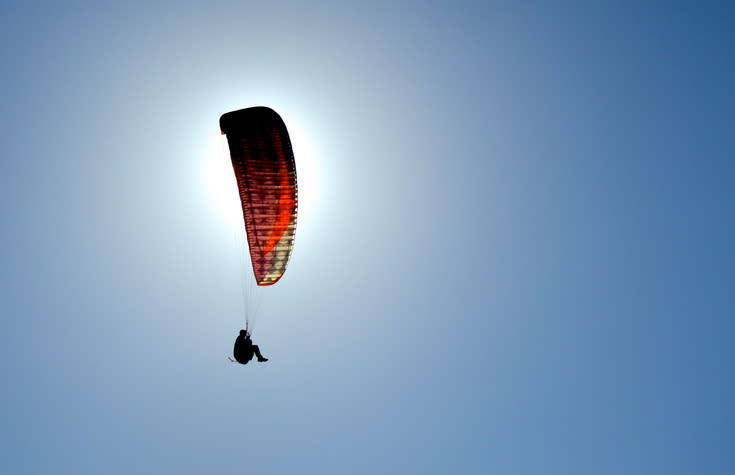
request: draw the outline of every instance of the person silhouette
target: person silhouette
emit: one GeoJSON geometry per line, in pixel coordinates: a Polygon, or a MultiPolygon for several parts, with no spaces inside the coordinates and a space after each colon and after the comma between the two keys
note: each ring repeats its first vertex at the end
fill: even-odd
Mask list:
{"type": "Polygon", "coordinates": [[[240,330],[239,335],[236,339],[233,351],[233,355],[236,361],[244,365],[248,363],[252,359],[254,355],[257,356],[257,361],[262,362],[268,361],[268,359],[262,356],[258,346],[253,344],[248,331],[243,329],[244,330],[240,330]]]}

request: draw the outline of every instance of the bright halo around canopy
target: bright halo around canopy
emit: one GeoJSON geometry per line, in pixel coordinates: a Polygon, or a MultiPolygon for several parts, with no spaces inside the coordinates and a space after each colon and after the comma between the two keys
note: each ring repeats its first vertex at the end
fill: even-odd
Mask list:
{"type": "Polygon", "coordinates": [[[231,160],[226,136],[222,135],[218,132],[213,133],[208,146],[206,168],[206,179],[208,192],[211,201],[220,218],[224,220],[228,228],[237,231],[244,229],[244,225],[239,194],[231,160]]]}
{"type": "MultiPolygon", "coordinates": [[[[207,188],[210,199],[217,213],[226,224],[227,228],[238,232],[244,229],[244,224],[239,194],[231,160],[226,136],[217,131],[212,133],[212,137],[208,145],[206,161],[206,176],[207,188]]],[[[307,131],[295,117],[285,116],[284,118],[293,150],[297,172],[298,215],[297,234],[298,228],[309,221],[312,211],[316,205],[318,185],[318,165],[315,152],[307,131]]]]}
{"type": "Polygon", "coordinates": [[[309,138],[308,129],[303,126],[295,117],[283,115],[283,118],[289,133],[296,165],[298,186],[297,190],[298,194],[298,223],[296,233],[298,237],[300,227],[308,223],[311,217],[311,213],[314,208],[317,195],[318,185],[318,170],[315,152],[312,143],[309,138]]]}

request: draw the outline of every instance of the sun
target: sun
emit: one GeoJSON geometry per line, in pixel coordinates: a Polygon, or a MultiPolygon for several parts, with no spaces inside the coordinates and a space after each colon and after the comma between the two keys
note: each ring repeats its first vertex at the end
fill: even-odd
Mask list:
{"type": "Polygon", "coordinates": [[[212,133],[208,144],[205,175],[208,194],[213,208],[228,229],[239,230],[244,226],[237,185],[230,158],[226,136],[216,133],[212,133]]]}
{"type": "MultiPolygon", "coordinates": [[[[212,133],[207,150],[205,175],[208,194],[213,208],[228,229],[239,232],[244,226],[241,204],[236,182],[230,158],[226,135],[221,135],[218,131],[212,133]]],[[[296,164],[298,195],[298,223],[297,228],[308,222],[317,196],[318,184],[317,162],[312,142],[306,129],[297,118],[290,116],[283,116],[292,145],[296,164]]]]}
{"type": "Polygon", "coordinates": [[[317,155],[313,142],[307,128],[300,122],[298,117],[283,117],[288,129],[296,163],[298,196],[298,228],[309,223],[316,205],[319,187],[318,179],[319,177],[317,155]]]}

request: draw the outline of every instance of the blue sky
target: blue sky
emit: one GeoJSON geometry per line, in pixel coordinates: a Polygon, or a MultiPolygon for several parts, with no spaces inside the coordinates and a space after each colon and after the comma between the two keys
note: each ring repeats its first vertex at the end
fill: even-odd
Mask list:
{"type": "Polygon", "coordinates": [[[238,2],[128,2],[4,3],[0,8],[0,127],[2,362],[0,473],[220,473],[245,470],[263,473],[351,473],[666,474],[735,472],[735,443],[733,218],[735,75],[733,10],[714,3],[423,2],[238,2]],[[300,216],[293,256],[283,280],[261,292],[255,339],[270,362],[240,367],[225,358],[243,321],[243,254],[237,231],[221,208],[229,184],[212,180],[212,169],[223,164],[217,119],[224,112],[267,104],[281,114],[292,133],[300,182],[300,216]]]}

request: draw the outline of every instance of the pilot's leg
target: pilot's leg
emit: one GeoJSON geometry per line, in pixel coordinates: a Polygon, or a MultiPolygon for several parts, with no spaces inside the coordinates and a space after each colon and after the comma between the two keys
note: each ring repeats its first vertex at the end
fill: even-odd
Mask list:
{"type": "Polygon", "coordinates": [[[253,345],[253,349],[255,354],[257,357],[259,362],[264,362],[269,360],[261,355],[258,345],[253,345]]]}

